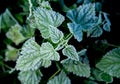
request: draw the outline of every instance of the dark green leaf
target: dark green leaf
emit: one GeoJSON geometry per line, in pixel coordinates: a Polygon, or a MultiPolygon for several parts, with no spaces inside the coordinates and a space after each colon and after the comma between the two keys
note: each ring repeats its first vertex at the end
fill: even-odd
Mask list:
{"type": "Polygon", "coordinates": [[[120,77],[120,65],[119,67],[120,63],[120,48],[116,48],[110,51],[106,54],[105,54],[101,60],[99,60],[101,61],[97,63],[96,66],[98,68],[106,73],[107,73],[112,76],[119,77],[120,77]]]}
{"type": "Polygon", "coordinates": [[[65,59],[67,60],[64,60],[61,62],[64,68],[69,72],[71,72],[76,75],[82,77],[89,77],[90,75],[90,68],[88,64],[84,64],[79,61],[75,61],[70,59],[65,59]]]}
{"type": "Polygon", "coordinates": [[[71,84],[71,81],[70,80],[63,71],[62,71],[59,75],[54,77],[53,79],[49,80],[47,84],[71,84]]]}

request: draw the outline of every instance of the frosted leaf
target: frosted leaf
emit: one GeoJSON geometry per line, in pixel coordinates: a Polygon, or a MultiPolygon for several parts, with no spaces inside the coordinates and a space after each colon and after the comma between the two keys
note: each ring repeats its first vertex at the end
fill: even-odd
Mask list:
{"type": "Polygon", "coordinates": [[[78,54],[74,46],[70,45],[66,46],[62,51],[63,55],[64,55],[71,59],[78,61],[79,59],[78,54]]]}
{"type": "Polygon", "coordinates": [[[62,64],[65,69],[69,72],[71,72],[76,75],[82,77],[89,77],[90,75],[90,66],[88,64],[84,64],[79,61],[77,61],[69,59],[64,59],[66,60],[61,61],[62,64]]]}
{"type": "Polygon", "coordinates": [[[40,49],[41,57],[42,57],[46,60],[52,60],[59,61],[60,59],[59,53],[55,51],[55,50],[52,45],[53,44],[51,44],[47,42],[42,44],[40,49]]]}
{"type": "Polygon", "coordinates": [[[70,80],[63,71],[62,71],[59,75],[54,77],[53,79],[49,80],[47,84],[71,84],[71,81],[70,80]]]}
{"type": "Polygon", "coordinates": [[[16,45],[17,45],[25,40],[25,38],[21,32],[22,29],[20,25],[16,24],[17,25],[12,26],[6,34],[7,38],[11,39],[16,45]]]}
{"type": "Polygon", "coordinates": [[[39,70],[35,71],[23,71],[19,72],[18,77],[19,81],[20,79],[21,84],[39,84],[40,80],[41,80],[42,74],[39,70]]]}
{"type": "Polygon", "coordinates": [[[50,10],[38,7],[33,13],[34,13],[35,21],[36,24],[41,33],[43,38],[49,38],[49,26],[51,25],[55,27],[57,27],[61,25],[64,20],[64,16],[63,16],[60,14],[52,10],[50,10]]]}
{"type": "Polygon", "coordinates": [[[57,43],[61,40],[62,40],[64,36],[62,32],[63,31],[61,31],[55,27],[51,26],[50,25],[49,31],[51,39],[53,43],[57,43]]]}
{"type": "Polygon", "coordinates": [[[30,70],[35,70],[39,68],[41,63],[40,59],[41,61],[40,50],[40,46],[35,42],[35,38],[34,37],[32,38],[27,40],[23,45],[20,53],[19,58],[18,58],[16,63],[17,63],[16,65],[16,69],[19,70],[25,71],[30,70]]]}
{"type": "Polygon", "coordinates": [[[116,48],[112,50],[105,54],[101,60],[99,60],[101,61],[97,63],[96,66],[98,68],[106,73],[107,73],[112,76],[118,77],[119,79],[120,75],[120,65],[119,67],[120,63],[120,48],[116,48]]]}

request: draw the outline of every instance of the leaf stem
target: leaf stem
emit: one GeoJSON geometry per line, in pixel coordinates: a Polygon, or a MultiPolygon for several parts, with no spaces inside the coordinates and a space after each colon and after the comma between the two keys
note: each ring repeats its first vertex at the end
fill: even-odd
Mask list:
{"type": "Polygon", "coordinates": [[[31,0],[28,0],[29,4],[29,15],[27,19],[29,19],[32,15],[32,6],[33,6],[31,2],[31,0]]]}
{"type": "Polygon", "coordinates": [[[72,38],[73,34],[71,33],[67,35],[65,39],[66,40],[70,40],[72,38]]]}
{"type": "Polygon", "coordinates": [[[56,76],[61,70],[62,69],[58,69],[49,79],[50,81],[54,76],[55,78],[55,74],[56,76]]]}
{"type": "Polygon", "coordinates": [[[3,70],[4,71],[5,71],[4,66],[9,69],[11,69],[13,68],[9,66],[2,62],[0,62],[1,66],[2,64],[3,70]]]}
{"type": "Polygon", "coordinates": [[[113,47],[120,47],[120,46],[114,45],[115,44],[106,43],[106,45],[113,47]]]}
{"type": "Polygon", "coordinates": [[[73,34],[71,33],[67,35],[66,38],[61,40],[61,41],[55,49],[57,51],[61,49],[67,45],[68,41],[72,38],[73,34]]]}

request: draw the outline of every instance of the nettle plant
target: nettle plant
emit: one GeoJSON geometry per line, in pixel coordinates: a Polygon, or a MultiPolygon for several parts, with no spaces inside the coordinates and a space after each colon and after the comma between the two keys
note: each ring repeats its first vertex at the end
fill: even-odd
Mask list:
{"type": "MultiPolygon", "coordinates": [[[[85,77],[88,79],[84,80],[86,84],[92,83],[93,84],[97,84],[97,81],[102,81],[106,83],[110,83],[113,82],[113,77],[115,77],[119,78],[120,76],[120,65],[119,67],[120,59],[120,48],[116,48],[106,53],[101,60],[97,62],[96,67],[90,67],[87,51],[87,49],[89,46],[84,48],[80,48],[78,49],[75,47],[83,41],[83,40],[88,38],[90,39],[100,37],[104,31],[110,32],[110,28],[111,24],[108,18],[108,14],[104,12],[100,11],[99,5],[96,5],[99,3],[93,2],[95,3],[89,2],[85,2],[79,6],[75,5],[69,8],[63,3],[63,0],[60,1],[61,4],[64,12],[65,13],[61,14],[58,12],[54,11],[54,10],[50,5],[49,1],[38,1],[37,5],[34,5],[33,0],[28,0],[29,6],[29,14],[26,20],[26,25],[22,26],[18,23],[18,22],[12,15],[8,9],[0,16],[0,27],[5,30],[6,34],[6,37],[12,42],[7,43],[7,48],[5,52],[5,61],[16,61],[16,64],[14,69],[13,67],[11,73],[14,73],[15,70],[19,71],[18,76],[18,78],[22,84],[36,84],[43,83],[45,75],[42,73],[47,73],[53,70],[48,71],[48,68],[53,67],[54,74],[52,71],[53,75],[49,76],[46,81],[45,83],[50,84],[71,84],[71,80],[69,76],[71,74],[75,75],[78,79],[78,81],[81,77],[85,77]],[[20,48],[16,48],[10,45],[13,41],[14,45],[21,46],[20,48]],[[71,41],[76,41],[78,44],[70,44],[71,41]],[[54,68],[57,68],[56,72],[54,68]],[[5,29],[5,28],[9,28],[10,29],[5,29]],[[99,11],[95,11],[98,9],[99,11]],[[36,35],[36,31],[38,32],[36,35]]],[[[53,1],[57,2],[56,0],[53,1]]],[[[80,0],[77,1],[80,2],[80,0]]]]}

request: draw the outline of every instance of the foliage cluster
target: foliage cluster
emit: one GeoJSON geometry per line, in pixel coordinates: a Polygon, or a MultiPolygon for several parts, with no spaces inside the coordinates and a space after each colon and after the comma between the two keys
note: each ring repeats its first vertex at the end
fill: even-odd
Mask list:
{"type": "Polygon", "coordinates": [[[23,11],[15,15],[10,12],[10,9],[6,9],[5,12],[0,15],[0,34],[4,36],[4,37],[0,45],[5,45],[5,47],[0,49],[0,63],[1,71],[6,73],[12,74],[17,72],[19,81],[23,84],[61,84],[71,84],[75,78],[78,80],[85,79],[81,80],[86,84],[97,84],[101,82],[108,83],[112,83],[114,78],[120,78],[120,47],[108,43],[106,39],[100,40],[97,38],[100,38],[104,32],[111,32],[111,23],[108,17],[108,14],[102,11],[102,4],[94,0],[76,0],[76,2],[69,6],[65,4],[64,0],[22,0],[18,3],[22,10],[23,11]],[[90,46],[92,46],[102,53],[103,57],[98,57],[98,59],[94,60],[89,60],[90,56],[89,51],[90,46]],[[15,66],[10,66],[7,63],[11,62],[12,60],[15,66]],[[91,41],[92,39],[96,39],[93,43],[88,41],[91,41]],[[112,49],[108,49],[111,45],[112,49]],[[94,61],[95,66],[92,63],[92,61],[94,61]],[[59,6],[60,7],[56,7],[56,5],[59,6]]]}

